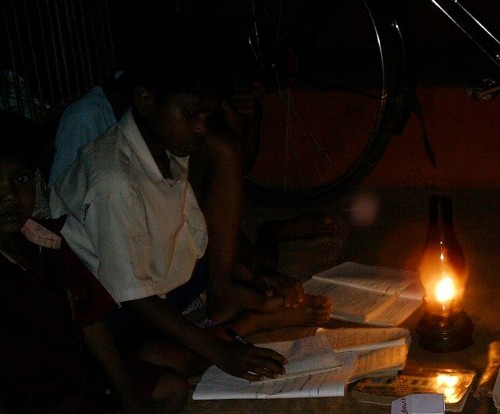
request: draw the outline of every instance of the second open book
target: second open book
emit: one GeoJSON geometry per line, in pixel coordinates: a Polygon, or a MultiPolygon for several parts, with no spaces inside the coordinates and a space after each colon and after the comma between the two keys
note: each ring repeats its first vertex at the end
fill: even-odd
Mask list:
{"type": "Polygon", "coordinates": [[[287,358],[286,373],[275,379],[265,379],[256,383],[232,376],[213,366],[204,373],[193,394],[193,400],[243,399],[302,398],[343,396],[347,384],[360,378],[376,375],[394,375],[404,367],[410,341],[409,330],[401,328],[391,328],[359,327],[361,328],[320,329],[316,335],[290,341],[260,344],[260,346],[276,350],[287,358]]]}
{"type": "Polygon", "coordinates": [[[327,296],[333,299],[333,318],[351,321],[365,324],[383,326],[396,326],[400,324],[419,308],[422,303],[424,291],[416,272],[377,266],[364,265],[352,262],[347,262],[314,275],[304,285],[305,291],[310,294],[327,296]]]}

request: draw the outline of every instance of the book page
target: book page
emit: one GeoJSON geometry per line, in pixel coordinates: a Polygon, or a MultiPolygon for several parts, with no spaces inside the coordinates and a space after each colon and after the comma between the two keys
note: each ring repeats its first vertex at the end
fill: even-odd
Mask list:
{"type": "MultiPolygon", "coordinates": [[[[254,384],[244,379],[231,376],[225,373],[213,365],[206,371],[198,385],[197,385],[193,394],[193,400],[241,399],[299,398],[324,397],[343,396],[345,391],[345,386],[349,380],[344,379],[344,371],[325,374],[312,375],[304,377],[295,378],[277,382],[258,383],[254,384]]],[[[351,355],[351,364],[354,368],[355,355],[351,355]]]]}
{"type": "Polygon", "coordinates": [[[417,272],[408,271],[377,266],[363,265],[352,262],[347,262],[312,276],[313,279],[319,279],[329,283],[341,284],[358,288],[392,295],[401,293],[404,289],[417,280],[418,276],[417,272]]]}
{"type": "MultiPolygon", "coordinates": [[[[234,399],[294,398],[328,397],[344,395],[346,384],[367,375],[391,374],[395,376],[395,370],[402,369],[406,360],[408,345],[395,346],[367,351],[335,353],[342,368],[340,371],[316,374],[268,382],[251,382],[244,379],[229,375],[215,366],[211,366],[203,375],[193,394],[193,400],[234,399]]],[[[326,335],[316,335],[322,338],[321,342],[326,339],[326,335]]],[[[289,342],[284,348],[291,349],[293,348],[289,342]]],[[[282,349],[283,342],[277,347],[272,349],[282,349]]]]}
{"type": "Polygon", "coordinates": [[[287,341],[271,343],[267,343],[261,346],[272,349],[283,355],[287,358],[288,362],[285,367],[286,373],[275,379],[265,379],[266,382],[275,382],[282,381],[288,377],[297,377],[301,374],[308,375],[317,372],[323,372],[327,370],[341,369],[341,362],[331,346],[327,337],[323,336],[314,335],[292,341],[287,341]]]}
{"type": "Polygon", "coordinates": [[[492,395],[495,407],[498,409],[500,409],[500,369],[498,373],[499,374],[497,374],[493,390],[493,395],[492,395]]]}
{"type": "Polygon", "coordinates": [[[423,298],[425,293],[425,290],[420,281],[421,280],[417,280],[411,284],[400,293],[400,297],[422,301],[423,298]]]}
{"type": "Polygon", "coordinates": [[[333,317],[346,317],[347,320],[362,322],[373,319],[373,315],[378,313],[389,306],[396,300],[396,296],[387,295],[382,293],[370,292],[353,287],[328,283],[322,281],[317,279],[310,279],[303,284],[305,292],[312,295],[321,295],[330,297],[333,301],[333,317]]]}
{"type": "Polygon", "coordinates": [[[326,336],[334,351],[339,352],[354,351],[369,350],[398,345],[409,344],[411,340],[409,329],[399,328],[350,328],[324,329],[320,328],[317,332],[318,335],[322,334],[326,336]]]}
{"type": "Polygon", "coordinates": [[[375,374],[379,375],[389,370],[398,370],[404,368],[409,347],[406,345],[400,345],[396,346],[377,349],[366,352],[362,352],[358,354],[356,366],[351,379],[353,381],[369,374],[373,375],[375,374]]]}
{"type": "Polygon", "coordinates": [[[398,296],[392,304],[388,307],[380,309],[379,312],[372,313],[368,319],[367,317],[367,322],[374,325],[385,326],[396,326],[402,323],[418,309],[422,304],[422,299],[414,299],[399,297],[398,296]]]}
{"type": "Polygon", "coordinates": [[[244,379],[229,375],[215,366],[211,366],[203,375],[193,394],[193,400],[241,399],[293,398],[330,397],[344,395],[345,387],[351,376],[356,364],[356,355],[352,353],[347,353],[338,356],[338,360],[343,368],[339,371],[322,374],[310,375],[273,382],[251,382],[244,379]]]}
{"type": "Polygon", "coordinates": [[[338,319],[378,326],[397,326],[409,317],[421,305],[424,292],[423,288],[418,278],[418,272],[407,271],[383,267],[363,265],[352,262],[347,262],[319,273],[303,284],[306,293],[314,295],[322,295],[330,297],[334,303],[332,317],[338,319]]]}

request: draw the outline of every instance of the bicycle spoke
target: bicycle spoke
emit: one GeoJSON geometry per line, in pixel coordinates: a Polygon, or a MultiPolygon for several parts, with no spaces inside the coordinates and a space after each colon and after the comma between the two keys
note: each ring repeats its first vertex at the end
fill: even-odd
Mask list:
{"type": "Polygon", "coordinates": [[[380,36],[373,25],[372,18],[363,0],[341,3],[316,0],[264,0],[259,4],[260,15],[255,18],[256,27],[253,31],[253,43],[254,55],[260,58],[259,64],[266,87],[263,103],[265,118],[262,126],[261,149],[256,164],[246,181],[253,188],[266,193],[299,198],[321,193],[342,185],[349,180],[354,182],[355,174],[363,175],[363,160],[378,156],[388,135],[382,121],[387,111],[388,91],[386,82],[389,74],[383,64],[380,36]]]}

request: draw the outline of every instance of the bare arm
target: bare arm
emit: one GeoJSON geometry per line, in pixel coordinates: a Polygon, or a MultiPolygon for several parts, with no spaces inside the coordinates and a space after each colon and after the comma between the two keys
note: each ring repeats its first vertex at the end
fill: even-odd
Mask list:
{"type": "Polygon", "coordinates": [[[240,230],[239,236],[237,261],[249,269],[252,274],[252,282],[254,286],[268,297],[276,295],[283,297],[283,305],[286,307],[298,307],[302,303],[305,293],[302,284],[298,279],[285,275],[277,270],[277,263],[273,263],[269,256],[264,254],[249,241],[244,233],[240,230]]]}
{"type": "Polygon", "coordinates": [[[256,92],[252,89],[240,88],[236,88],[231,99],[222,103],[222,108],[227,126],[231,132],[239,141],[241,145],[243,156],[243,174],[245,175],[251,172],[252,167],[256,160],[260,145],[261,119],[262,109],[256,92]]]}
{"type": "MultiPolygon", "coordinates": [[[[225,120],[230,130],[240,141],[242,148],[241,166],[238,173],[245,175],[250,173],[258,154],[260,140],[262,108],[258,97],[263,93],[254,86],[250,88],[236,87],[230,100],[221,102],[225,120]]],[[[282,295],[284,300],[283,304],[287,307],[292,306],[299,306],[305,295],[301,284],[298,280],[286,276],[277,271],[275,266],[263,257],[258,250],[251,246],[239,228],[238,241],[238,255],[245,251],[248,256],[245,264],[252,270],[255,286],[269,297],[276,293],[282,295]],[[248,261],[254,262],[248,266],[248,261]]],[[[277,247],[277,240],[268,240],[270,245],[277,247]]],[[[211,232],[209,227],[209,235],[214,236],[211,232]]],[[[221,200],[222,195],[216,199],[221,200]]],[[[223,213],[228,212],[224,208],[223,213]]]]}
{"type": "Polygon", "coordinates": [[[154,296],[147,298],[124,302],[122,305],[128,310],[161,332],[217,366],[229,374],[251,380],[257,380],[264,376],[273,378],[285,372],[283,366],[286,362],[285,358],[273,350],[245,345],[237,342],[226,341],[191,323],[180,314],[172,309],[165,300],[154,296]]]}

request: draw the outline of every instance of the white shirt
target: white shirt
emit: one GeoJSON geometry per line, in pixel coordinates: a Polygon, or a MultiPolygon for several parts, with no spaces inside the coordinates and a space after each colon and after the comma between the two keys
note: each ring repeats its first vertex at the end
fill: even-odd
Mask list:
{"type": "Polygon", "coordinates": [[[189,280],[197,260],[204,255],[208,239],[205,220],[187,178],[189,157],[182,158],[169,155],[173,179],[167,179],[163,177],[146,145],[130,111],[103,136],[84,146],[78,160],[51,191],[51,211],[53,218],[67,213],[68,217],[62,232],[68,243],[106,288],[117,302],[138,299],[154,295],[164,295],[189,280]]]}

